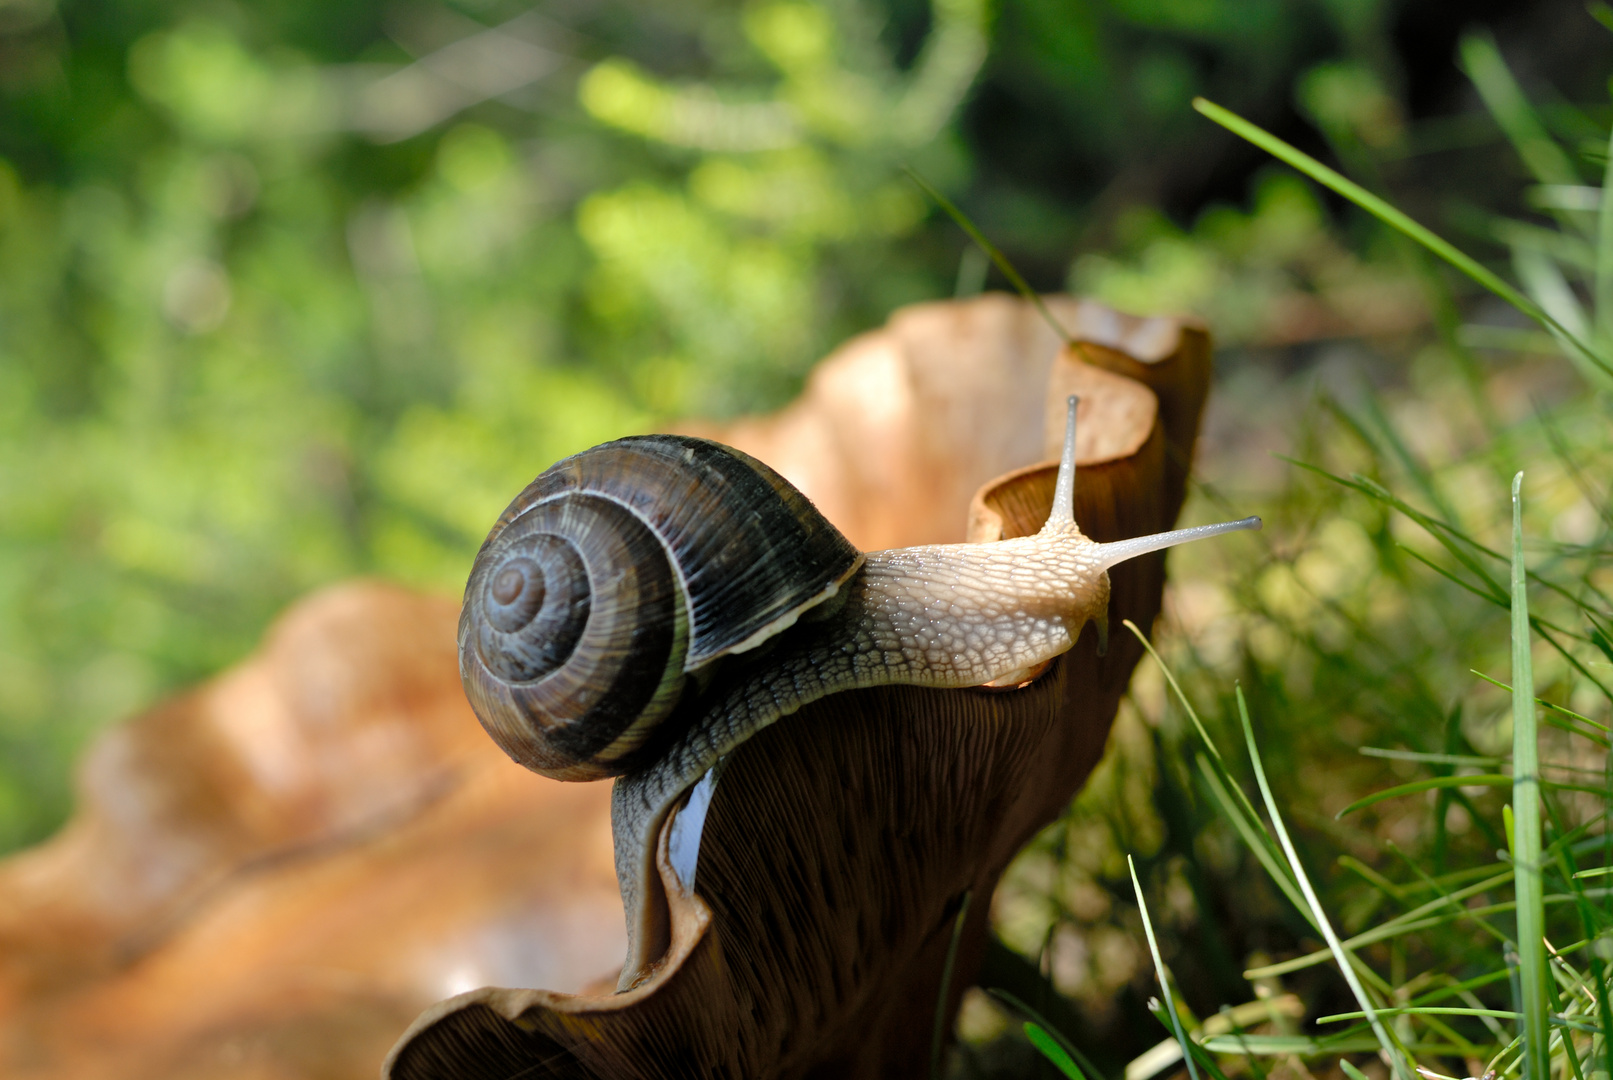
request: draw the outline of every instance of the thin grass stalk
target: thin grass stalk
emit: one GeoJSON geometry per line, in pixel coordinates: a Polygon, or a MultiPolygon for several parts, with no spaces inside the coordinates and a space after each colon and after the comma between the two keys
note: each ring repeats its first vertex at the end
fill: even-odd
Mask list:
{"type": "Polygon", "coordinates": [[[1084,1075],[1076,1063],[1056,1038],[1035,1022],[1027,1021],[1023,1025],[1023,1031],[1029,1042],[1069,1080],[1085,1080],[1084,1075]]]}
{"type": "MultiPolygon", "coordinates": [[[[1537,696],[1534,701],[1536,705],[1564,716],[1574,721],[1583,723],[1599,730],[1590,732],[1574,731],[1585,738],[1595,741],[1600,737],[1599,733],[1613,733],[1613,727],[1551,702],[1537,696]]],[[[1513,691],[1512,686],[1495,679],[1474,669],[1469,669],[1470,673],[1491,684],[1511,695],[1513,691]]]]}
{"type": "MultiPolygon", "coordinates": [[[[1483,544],[1454,525],[1424,513],[1372,479],[1358,474],[1346,479],[1312,464],[1278,454],[1279,459],[1362,494],[1405,515],[1421,527],[1491,589],[1487,593],[1468,585],[1464,586],[1501,606],[1509,606],[1509,595],[1500,582],[1481,566],[1464,548],[1483,554],[1498,562],[1510,563],[1510,557],[1483,544]]],[[[1573,592],[1531,570],[1528,578],[1577,606],[1583,606],[1573,592]]],[[[1533,618],[1536,626],[1544,625],[1584,641],[1590,639],[1558,625],[1533,618]]],[[[1339,410],[1336,415],[1348,416],[1339,410]]]]}
{"type": "Polygon", "coordinates": [[[1076,1046],[1066,1035],[1039,1012],[1011,993],[1000,988],[993,987],[986,991],[989,995],[1035,1024],[1043,1031],[1053,1037],[1090,1080],[1105,1080],[1104,1074],[1076,1046]]]}
{"type": "MultiPolygon", "coordinates": [[[[1604,822],[1613,822],[1613,753],[1609,753],[1604,759],[1604,782],[1605,786],[1604,807],[1604,822]]],[[[1604,828],[1602,836],[1602,853],[1604,866],[1613,866],[1613,828],[1604,828]]],[[[1613,895],[1610,894],[1604,906],[1606,915],[1613,921],[1613,895]]],[[[1593,937],[1595,932],[1592,922],[1587,922],[1585,929],[1587,937],[1593,937]]],[[[1613,1047],[1609,1048],[1609,1074],[1613,1077],[1613,1047]]],[[[1599,987],[1606,984],[1599,981],[1599,987]]]]}
{"type": "Polygon", "coordinates": [[[1547,132],[1504,61],[1493,38],[1483,32],[1466,35],[1460,44],[1461,66],[1478,92],[1490,114],[1540,184],[1573,185],[1580,182],[1579,175],[1566,155],[1547,132]]]}
{"type": "MultiPolygon", "coordinates": [[[[1399,510],[1421,526],[1494,591],[1481,590],[1404,545],[1399,545],[1400,549],[1454,583],[1479,597],[1499,606],[1510,606],[1508,595],[1493,578],[1468,556],[1454,540],[1492,557],[1504,560],[1505,556],[1478,543],[1448,524],[1432,519],[1409,506],[1375,483],[1359,475],[1348,481],[1314,466],[1288,458],[1282,459],[1323,476],[1399,510]]],[[[1595,642],[1595,637],[1580,634],[1542,618],[1530,616],[1531,626],[1578,674],[1600,690],[1609,700],[1613,700],[1613,691],[1593,674],[1581,660],[1552,636],[1552,631],[1580,641],[1595,642]]],[[[1563,587],[1532,572],[1528,575],[1538,583],[1579,606],[1580,601],[1563,587]]]]}
{"type": "Polygon", "coordinates": [[[1128,853],[1127,862],[1150,951],[1173,1030],[1180,1045],[1191,1080],[1200,1080],[1191,1046],[1176,1009],[1168,978],[1132,857],[1128,853]]]}
{"type": "Polygon", "coordinates": [[[1330,922],[1298,857],[1297,851],[1280,815],[1260,758],[1241,685],[1236,688],[1237,704],[1254,772],[1275,833],[1283,849],[1296,882],[1303,892],[1316,925],[1325,938],[1337,964],[1368,1020],[1388,1064],[1401,1080],[1412,1080],[1411,1070],[1379,1018],[1373,1004],[1354,969],[1352,958],[1345,950],[1330,922]]]}
{"type": "MultiPolygon", "coordinates": [[[[1577,1015],[1576,1000],[1584,980],[1547,941],[1545,945],[1553,954],[1549,971],[1553,976],[1550,1005],[1555,1015],[1563,1020],[1562,1027],[1603,1034],[1607,1032],[1588,1025],[1576,1025],[1567,1019],[1572,1013],[1577,1015]],[[1571,996],[1567,1002],[1561,998],[1564,990],[1571,996]]],[[[1554,1041],[1562,1048],[1576,1080],[1586,1080],[1571,1030],[1559,1030],[1553,1033],[1554,1041]]],[[[1556,857],[1560,864],[1572,856],[1560,848],[1556,857]]],[[[1570,888],[1579,888],[1569,874],[1568,879],[1570,888]]]]}
{"type": "MultiPolygon", "coordinates": [[[[1613,1076],[1613,1039],[1609,1033],[1613,1033],[1613,1002],[1609,1001],[1608,986],[1609,970],[1599,949],[1600,941],[1593,939],[1589,953],[1589,965],[1597,1015],[1604,1032],[1600,1042],[1601,1064],[1607,1075],[1613,1076]]],[[[1587,904],[1582,894],[1580,901],[1581,915],[1588,936],[1595,933],[1595,922],[1591,917],[1587,904]]],[[[1592,1054],[1596,1055],[1597,1047],[1593,1041],[1592,1054]]]]}
{"type": "Polygon", "coordinates": [[[1604,376],[1613,378],[1613,368],[1589,345],[1564,327],[1540,305],[1454,246],[1382,199],[1278,138],[1230,111],[1203,98],[1194,98],[1193,105],[1201,114],[1268,152],[1354,203],[1386,224],[1410,237],[1458,270],[1558,336],[1580,357],[1604,376]]]}
{"type": "MultiPolygon", "coordinates": [[[[1450,808],[1455,801],[1449,788],[1437,792],[1433,812],[1434,837],[1432,859],[1434,873],[1438,874],[1444,870],[1449,847],[1449,835],[1448,822],[1450,808]]],[[[1447,756],[1461,747],[1460,723],[1462,708],[1459,702],[1448,714],[1445,726],[1443,745],[1447,756]]],[[[1455,762],[1435,766],[1441,775],[1454,774],[1455,762]]]]}
{"type": "Polygon", "coordinates": [[[1519,1007],[1524,1019],[1524,1074],[1527,1080],[1548,1080],[1550,1074],[1547,975],[1544,947],[1544,907],[1541,853],[1540,790],[1538,755],[1538,734],[1533,679],[1526,575],[1522,551],[1521,485],[1524,473],[1518,472],[1512,483],[1513,530],[1511,580],[1511,610],[1513,706],[1513,779],[1512,830],[1519,969],[1519,1007]]]}
{"type": "MultiPolygon", "coordinates": [[[[1516,1068],[1521,1080],[1531,1080],[1530,1041],[1527,1020],[1523,1013],[1523,993],[1520,969],[1520,956],[1514,947],[1509,947],[1504,954],[1504,961],[1508,970],[1512,1001],[1518,1009],[1518,1017],[1522,1022],[1516,1026],[1517,1036],[1508,1047],[1516,1053],[1508,1068],[1516,1068]]],[[[1513,833],[1509,830],[1509,842],[1513,833]]]]}
{"type": "MultiPolygon", "coordinates": [[[[1343,944],[1350,951],[1403,934],[1417,932],[1459,919],[1472,917],[1476,910],[1460,906],[1460,902],[1502,884],[1513,875],[1508,871],[1464,888],[1454,893],[1442,893],[1439,898],[1351,937],[1343,944]]],[[[1253,979],[1285,974],[1324,962],[1333,954],[1327,948],[1309,954],[1246,971],[1244,977],[1253,979]]]]}
{"type": "Polygon", "coordinates": [[[1007,258],[955,204],[910,166],[904,166],[903,171],[934,201],[953,219],[992,261],[1021,295],[1034,305],[1048,325],[1068,344],[1075,345],[1077,341],[1056,319],[1041,297],[1028,283],[1007,258]]]}
{"type": "MultiPolygon", "coordinates": [[[[1515,1011],[1483,1008],[1449,1007],[1408,1006],[1378,1009],[1376,1014],[1381,1017],[1404,1016],[1440,1016],[1449,1015],[1454,1016],[1489,1017],[1518,1020],[1523,1018],[1523,1014],[1515,1011]]],[[[1315,1021],[1319,1024],[1364,1019],[1365,1013],[1357,1011],[1319,1016],[1315,1021]]],[[[1588,1029],[1588,1025],[1574,1025],[1570,1023],[1561,1023],[1565,1027],[1575,1027],[1579,1029],[1588,1029]]]]}
{"type": "MultiPolygon", "coordinates": [[[[1475,894],[1472,889],[1465,889],[1453,895],[1426,874],[1416,861],[1391,843],[1390,850],[1399,857],[1444,900],[1447,908],[1446,915],[1453,921],[1460,919],[1470,919],[1482,930],[1503,945],[1510,945],[1511,941],[1503,931],[1483,919],[1476,909],[1465,906],[1462,901],[1475,894]]],[[[1506,873],[1487,880],[1496,884],[1504,883],[1513,875],[1506,873]]],[[[1425,908],[1440,902],[1432,900],[1425,908]]]]}
{"type": "Polygon", "coordinates": [[[1309,911],[1284,864],[1277,844],[1261,821],[1246,793],[1231,774],[1219,749],[1211,738],[1196,710],[1181,687],[1170,667],[1166,665],[1146,636],[1135,623],[1128,619],[1122,623],[1139,641],[1152,659],[1158,664],[1174,695],[1189,718],[1205,747],[1205,752],[1196,757],[1207,788],[1225,817],[1232,825],[1274,882],[1285,894],[1298,912],[1309,920],[1309,911]]]}
{"type": "Polygon", "coordinates": [[[1252,825],[1233,802],[1206,755],[1200,754],[1197,759],[1205,785],[1225,817],[1234,827],[1240,837],[1274,882],[1296,908],[1304,914],[1305,906],[1302,896],[1292,882],[1286,870],[1279,862],[1276,855],[1257,834],[1258,820],[1252,825]]]}

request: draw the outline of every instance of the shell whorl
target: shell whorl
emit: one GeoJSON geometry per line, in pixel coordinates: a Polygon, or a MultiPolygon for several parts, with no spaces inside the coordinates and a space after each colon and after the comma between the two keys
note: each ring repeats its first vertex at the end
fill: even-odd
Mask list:
{"type": "Polygon", "coordinates": [[[801,612],[828,598],[861,564],[862,556],[800,493],[764,464],[721,444],[683,436],[643,436],[605,444],[558,463],[531,483],[500,517],[478,555],[467,586],[459,633],[461,673],[474,710],[491,736],[511,757],[530,768],[561,779],[592,779],[629,771],[681,696],[684,676],[731,652],[746,650],[791,624],[801,612]]]}

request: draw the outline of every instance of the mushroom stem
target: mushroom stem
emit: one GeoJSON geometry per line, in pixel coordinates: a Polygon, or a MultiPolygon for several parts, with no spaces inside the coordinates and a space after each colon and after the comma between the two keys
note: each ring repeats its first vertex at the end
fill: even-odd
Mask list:
{"type": "Polygon", "coordinates": [[[1105,570],[1117,564],[1147,553],[1227,532],[1245,530],[1259,530],[1263,524],[1257,515],[1238,520],[1198,526],[1097,545],[1100,567],[1105,570]]]}
{"type": "Polygon", "coordinates": [[[1055,485],[1054,501],[1044,531],[1055,530],[1075,525],[1073,510],[1076,461],[1076,422],[1079,397],[1071,394],[1067,399],[1067,413],[1065,434],[1060,463],[1055,485]]]}

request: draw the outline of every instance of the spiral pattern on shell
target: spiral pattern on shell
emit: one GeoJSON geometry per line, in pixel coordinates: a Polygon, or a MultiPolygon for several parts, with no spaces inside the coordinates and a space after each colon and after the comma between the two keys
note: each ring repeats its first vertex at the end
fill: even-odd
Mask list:
{"type": "Polygon", "coordinates": [[[831,596],[862,562],[862,555],[775,471],[740,452],[709,440],[666,435],[619,439],[566,459],[536,478],[500,517],[478,555],[467,586],[459,630],[460,670],[473,708],[491,737],[518,763],[559,779],[584,780],[631,771],[653,746],[653,736],[681,698],[685,676],[729,653],[745,651],[792,624],[800,613],[831,596]]]}

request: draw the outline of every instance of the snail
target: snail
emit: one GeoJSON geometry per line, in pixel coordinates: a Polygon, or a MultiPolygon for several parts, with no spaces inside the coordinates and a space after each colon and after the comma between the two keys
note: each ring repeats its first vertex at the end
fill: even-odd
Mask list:
{"type": "MultiPolygon", "coordinates": [[[[1076,398],[1070,398],[1052,511],[1037,534],[982,544],[934,545],[861,554],[791,485],[765,464],[720,443],[677,435],[638,436],[607,443],[561,461],[532,482],[499,518],[476,558],[467,586],[458,633],[461,673],[473,708],[491,737],[516,761],[546,775],[571,781],[617,775],[612,812],[618,876],[628,914],[630,949],[620,989],[641,981],[663,945],[638,882],[654,882],[655,841],[670,810],[693,785],[707,798],[721,760],[757,731],[814,701],[842,690],[888,684],[958,687],[1019,685],[1074,645],[1087,621],[1096,623],[1103,648],[1109,592],[1108,567],[1143,554],[1231,530],[1260,528],[1255,517],[1107,543],[1090,541],[1073,521],[1076,398]]],[[[677,871],[684,888],[693,888],[693,866],[677,871]]]]}

